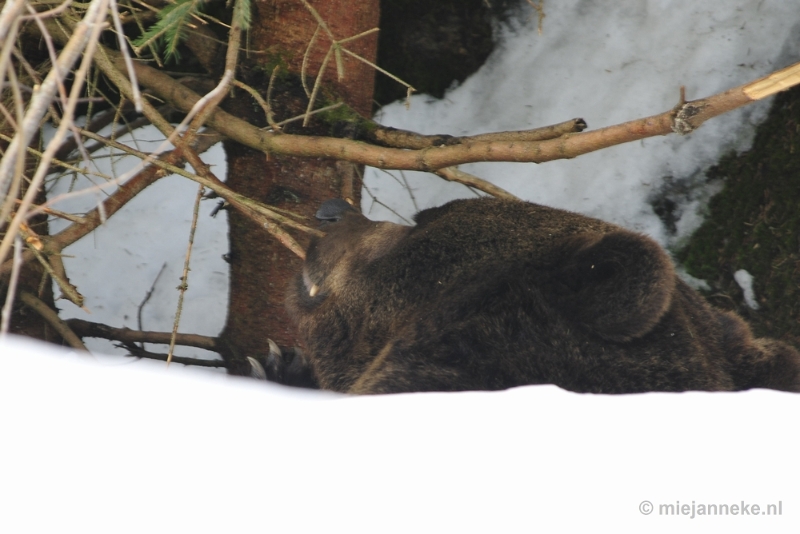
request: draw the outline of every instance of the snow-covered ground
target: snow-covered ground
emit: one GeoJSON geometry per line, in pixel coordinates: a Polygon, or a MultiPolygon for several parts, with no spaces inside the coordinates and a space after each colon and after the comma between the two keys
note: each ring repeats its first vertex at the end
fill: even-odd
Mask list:
{"type": "MultiPolygon", "coordinates": [[[[656,394],[612,397],[569,394],[554,387],[531,387],[496,393],[425,394],[353,399],[237,379],[202,370],[94,356],[91,362],[9,338],[0,343],[0,532],[279,531],[342,530],[370,532],[586,531],[601,528],[623,532],[796,531],[800,526],[800,464],[795,460],[800,396],[764,391],[729,394],[656,394]],[[710,516],[660,515],[660,505],[749,504],[747,515],[710,516]],[[751,505],[779,504],[781,516],[754,516],[751,505]]],[[[382,110],[381,122],[426,133],[464,134],[530,128],[582,116],[593,129],[661,112],[675,105],[682,84],[689,98],[705,97],[800,60],[800,10],[785,0],[648,1],[617,3],[565,0],[545,3],[544,35],[536,35],[535,18],[499,30],[502,42],[485,67],[439,102],[419,94],[408,111],[399,103],[382,110]]],[[[768,102],[712,120],[690,136],[650,139],[570,160],[542,164],[476,164],[463,167],[529,200],[597,216],[648,233],[669,247],[697,226],[704,203],[715,188],[703,184],[703,170],[729,148],[745,149],[768,102]],[[690,186],[680,195],[678,233],[671,236],[648,203],[677,183],[690,186]]],[[[95,233],[67,249],[66,266],[91,315],[62,300],[62,315],[136,328],[137,309],[166,263],[142,316],[145,330],[171,329],[196,185],[172,176],[157,183],[95,233]]],[[[212,203],[203,203],[181,331],[215,336],[223,325],[227,301],[226,230],[224,218],[208,218],[212,203]]],[[[368,191],[406,218],[417,210],[473,193],[432,176],[367,170],[368,191]]],[[[366,194],[363,208],[373,219],[396,217],[366,194]]],[[[60,210],[86,210],[97,201],[91,194],[56,206],[60,210]]],[[[225,159],[219,150],[207,158],[222,177],[225,159]]],[[[86,187],[81,181],[57,184],[55,191],[86,187]]],[[[93,341],[91,348],[107,352],[111,345],[93,341]]],[[[138,132],[142,143],[152,133],[138,132]]]]}
{"type": "Polygon", "coordinates": [[[797,532],[800,522],[800,464],[796,460],[800,395],[776,392],[653,394],[629,396],[577,395],[549,386],[533,386],[492,393],[413,394],[360,398],[294,390],[272,384],[196,371],[178,372],[156,363],[109,367],[101,357],[69,355],[34,342],[12,338],[0,342],[0,533],[279,532],[426,533],[519,532],[797,532]],[[728,505],[728,515],[700,515],[699,505],[728,505]]]}

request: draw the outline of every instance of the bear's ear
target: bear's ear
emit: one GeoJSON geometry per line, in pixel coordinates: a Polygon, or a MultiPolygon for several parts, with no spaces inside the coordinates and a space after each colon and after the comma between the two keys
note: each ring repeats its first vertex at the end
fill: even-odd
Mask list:
{"type": "Polygon", "coordinates": [[[356,209],[343,199],[337,199],[339,198],[326,201],[321,205],[314,218],[316,218],[324,223],[337,222],[344,218],[345,214],[350,213],[360,213],[356,209]]]}
{"type": "Polygon", "coordinates": [[[676,282],[674,269],[671,260],[658,244],[646,237],[626,231],[618,231],[603,235],[579,235],[568,238],[559,254],[561,261],[556,271],[554,285],[556,304],[568,317],[606,339],[623,342],[643,336],[653,328],[669,308],[676,282]]]}

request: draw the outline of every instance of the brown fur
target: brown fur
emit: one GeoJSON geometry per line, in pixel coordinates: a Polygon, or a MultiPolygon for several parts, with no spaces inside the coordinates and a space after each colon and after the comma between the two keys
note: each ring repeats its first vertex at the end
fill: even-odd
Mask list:
{"type": "Polygon", "coordinates": [[[303,270],[290,287],[286,304],[297,325],[321,388],[354,393],[501,389],[526,384],[552,383],[573,391],[616,393],[652,391],[735,390],[762,387],[800,392],[800,353],[779,341],[753,338],[748,326],[735,315],[715,310],[676,276],[669,256],[651,239],[596,219],[528,203],[489,199],[461,200],[418,213],[415,227],[373,222],[353,210],[344,209],[325,229],[327,235],[311,243],[303,270]]]}

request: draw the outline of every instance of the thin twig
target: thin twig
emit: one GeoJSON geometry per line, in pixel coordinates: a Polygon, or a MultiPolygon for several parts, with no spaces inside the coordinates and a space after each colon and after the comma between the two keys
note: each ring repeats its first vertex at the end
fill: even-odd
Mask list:
{"type": "Polygon", "coordinates": [[[175,345],[175,342],[182,312],[185,293],[188,289],[188,276],[194,239],[199,213],[199,206],[203,197],[204,187],[199,185],[195,201],[191,226],[181,281],[179,288],[179,296],[173,326],[172,335],[170,341],[167,359],[168,366],[171,361],[175,345]]]}
{"type": "MultiPolygon", "coordinates": [[[[414,222],[403,216],[398,212],[383,202],[378,199],[376,195],[372,193],[368,186],[364,183],[364,189],[371,198],[373,203],[382,206],[386,209],[391,212],[399,218],[403,220],[407,225],[413,225],[414,222]]],[[[371,212],[371,206],[369,211],[371,212]]]]}
{"type": "Polygon", "coordinates": [[[22,21],[39,18],[39,19],[43,19],[56,16],[62,14],[68,8],[71,6],[72,2],[71,0],[67,0],[55,8],[45,11],[37,12],[33,15],[21,16],[20,19],[22,21]]]}
{"type": "MultiPolygon", "coordinates": [[[[309,113],[304,113],[300,115],[281,121],[274,125],[279,128],[287,124],[301,120],[304,120],[307,116],[311,116],[338,108],[344,105],[343,101],[338,103],[327,106],[314,110],[309,113]]],[[[280,134],[280,131],[276,132],[280,134]]]]}
{"type": "Polygon", "coordinates": [[[460,170],[456,167],[447,167],[438,170],[434,173],[446,180],[464,184],[489,194],[497,198],[502,198],[514,200],[520,200],[519,198],[505,190],[480,178],[460,170]]]}
{"type": "Polygon", "coordinates": [[[333,52],[333,47],[330,47],[323,60],[309,99],[305,117],[303,123],[303,127],[307,126],[310,120],[310,113],[314,106],[318,92],[321,87],[324,72],[331,57],[333,52]]]}
{"type": "MultiPolygon", "coordinates": [[[[231,83],[235,86],[247,91],[257,102],[264,112],[265,118],[273,131],[280,131],[280,127],[275,123],[270,105],[268,101],[261,97],[257,90],[237,80],[233,80],[231,83]]],[[[272,86],[272,78],[271,76],[267,97],[269,97],[272,86]]]]}
{"type": "MultiPolygon", "coordinates": [[[[162,168],[157,165],[150,165],[126,182],[125,187],[119,188],[98,206],[84,215],[85,222],[80,224],[74,223],[55,235],[44,238],[45,254],[52,255],[60,253],[62,249],[73,243],[91,232],[101,224],[105,213],[105,217],[110,217],[116,213],[143,190],[163,176],[167,175],[162,168]]],[[[216,132],[208,131],[209,133],[199,136],[195,152],[203,152],[222,139],[216,132]]],[[[185,163],[181,151],[175,150],[162,155],[158,161],[165,163],[174,163],[178,165],[185,163]]],[[[11,269],[11,262],[7,261],[0,266],[0,276],[7,274],[11,269]]],[[[26,250],[23,254],[23,260],[27,262],[36,258],[30,250],[26,250]]],[[[174,167],[184,173],[182,167],[174,167]]]]}
{"type": "Polygon", "coordinates": [[[281,132],[280,124],[275,123],[274,115],[271,104],[271,98],[277,73],[280,69],[280,65],[276,65],[271,73],[266,96],[266,117],[269,125],[271,126],[273,131],[277,132],[281,132]]]}
{"type": "MultiPolygon", "coordinates": [[[[10,187],[7,195],[0,210],[0,230],[4,227],[14,207],[14,204],[21,190],[24,176],[25,157],[24,156],[24,146],[20,144],[17,148],[18,152],[10,187]]],[[[24,120],[23,100],[19,88],[16,76],[13,69],[9,64],[8,74],[11,85],[17,119],[17,124],[21,124],[24,120]]]]}
{"type": "Polygon", "coordinates": [[[405,187],[408,192],[410,198],[414,207],[415,212],[419,212],[420,210],[417,204],[415,196],[406,176],[404,171],[400,170],[399,172],[403,180],[405,187]]]}
{"type": "MultiPolygon", "coordinates": [[[[84,298],[73,284],[69,282],[66,276],[61,259],[59,255],[52,255],[51,258],[53,265],[46,259],[34,242],[29,242],[29,249],[44,268],[48,275],[50,275],[57,284],[61,290],[63,297],[69,300],[80,308],[83,308],[84,298]]],[[[27,235],[31,232],[21,227],[20,232],[27,241],[33,239],[27,235]]]]}
{"type": "MultiPolygon", "coordinates": [[[[86,218],[80,216],[67,213],[43,206],[32,205],[29,212],[32,216],[39,213],[43,213],[74,222],[80,224],[86,224],[86,218]]],[[[21,200],[18,199],[14,202],[21,204],[21,200]]]]}
{"type": "Polygon", "coordinates": [[[15,39],[18,21],[22,12],[26,6],[25,0],[11,0],[6,2],[0,14],[0,42],[14,41],[15,39]],[[10,36],[10,39],[5,39],[10,36]]]}
{"type": "MultiPolygon", "coordinates": [[[[57,64],[58,60],[58,56],[52,39],[45,27],[42,18],[38,17],[34,8],[29,5],[27,10],[32,13],[31,17],[40,30],[52,64],[57,64]]],[[[64,84],[64,77],[62,76],[56,70],[56,82],[59,96],[61,99],[62,108],[67,106],[67,99],[66,88],[64,84]]]]}
{"type": "Polygon", "coordinates": [[[412,92],[416,92],[415,88],[406,82],[372,62],[349,50],[343,47],[340,49],[360,61],[368,65],[379,72],[387,76],[406,87],[407,91],[407,99],[412,92]]]}
{"type": "Polygon", "coordinates": [[[320,27],[325,31],[329,38],[332,42],[336,42],[336,41],[332,33],[324,19],[320,15],[315,8],[309,4],[306,0],[301,0],[304,5],[312,15],[315,19],[320,27]]]}
{"type": "Polygon", "coordinates": [[[127,344],[117,345],[117,346],[128,350],[133,357],[151,359],[159,361],[170,362],[178,364],[195,366],[199,367],[220,368],[226,368],[227,364],[225,360],[219,359],[212,359],[214,360],[177,356],[150,352],[140,348],[135,345],[127,344]]]}
{"type": "Polygon", "coordinates": [[[315,43],[322,25],[318,24],[306,48],[301,65],[301,83],[305,92],[307,97],[310,98],[311,94],[307,84],[307,74],[308,62],[312,48],[315,43]]]}
{"type": "MultiPolygon", "coordinates": [[[[84,175],[89,176],[89,175],[98,177],[108,181],[112,180],[113,177],[97,172],[87,170],[89,169],[77,167],[65,161],[53,157],[51,160],[51,167],[61,167],[65,170],[84,175]]],[[[25,147],[25,150],[30,154],[40,158],[43,154],[42,152],[31,147],[25,147]]],[[[36,207],[31,205],[28,212],[30,216],[34,215],[36,207]]],[[[22,203],[22,199],[16,199],[16,195],[9,194],[18,205],[22,203]]],[[[0,134],[0,140],[9,141],[11,138],[1,133],[0,134]]]]}
{"type": "MultiPolygon", "coordinates": [[[[143,329],[143,325],[142,314],[144,307],[150,299],[155,289],[156,284],[167,266],[165,261],[155,278],[150,288],[147,292],[144,298],[140,304],[137,309],[137,325],[140,331],[144,330],[143,329]]],[[[141,349],[145,350],[144,343],[143,341],[141,344],[141,349]]]]}
{"type": "Polygon", "coordinates": [[[540,0],[536,3],[532,0],[527,0],[527,3],[536,11],[538,20],[537,25],[537,31],[538,35],[543,35],[543,21],[546,15],[544,11],[544,0],[540,0]]]}
{"type": "MultiPolygon", "coordinates": [[[[168,171],[188,178],[212,190],[220,197],[230,202],[233,206],[238,208],[244,206],[251,212],[260,214],[279,223],[310,234],[319,236],[324,235],[317,230],[303,225],[274,211],[270,207],[237,193],[229,188],[222,182],[215,178],[210,178],[189,172],[178,166],[161,160],[154,159],[151,163],[168,171]]],[[[145,160],[148,155],[118,142],[105,139],[107,145],[145,160]]],[[[99,140],[104,139],[93,132],[82,131],[82,135],[99,140]]],[[[292,213],[295,218],[303,218],[292,213]]]]}
{"type": "Polygon", "coordinates": [[[416,90],[409,84],[373,63],[342,46],[345,43],[359,39],[377,32],[380,28],[373,28],[343,39],[337,40],[325,21],[316,10],[305,0],[300,0],[318,23],[317,27],[305,50],[301,66],[301,82],[309,101],[303,126],[307,126],[310,119],[310,111],[314,105],[326,70],[331,56],[334,56],[337,69],[337,75],[339,82],[345,77],[343,61],[341,51],[350,55],[407,87],[409,95],[416,90]],[[310,54],[313,47],[317,40],[320,28],[326,33],[331,43],[319,69],[312,91],[309,93],[307,82],[307,71],[310,54]]]}

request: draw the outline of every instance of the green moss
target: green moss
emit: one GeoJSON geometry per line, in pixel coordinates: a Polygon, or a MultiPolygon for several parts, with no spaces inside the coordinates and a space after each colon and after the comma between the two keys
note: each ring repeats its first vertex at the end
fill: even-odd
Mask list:
{"type": "Polygon", "coordinates": [[[276,75],[276,80],[282,81],[289,76],[289,72],[288,63],[284,54],[279,52],[267,53],[263,62],[260,62],[252,69],[263,76],[268,80],[271,77],[272,73],[276,66],[280,67],[276,75]]]}
{"type": "Polygon", "coordinates": [[[706,296],[717,306],[735,310],[748,318],[757,335],[781,338],[800,347],[800,90],[793,90],[777,96],[768,118],[759,128],[751,150],[740,155],[730,154],[708,173],[709,179],[723,179],[724,190],[711,200],[707,219],[677,256],[689,273],[708,282],[713,289],[706,296]],[[761,307],[757,312],[743,306],[743,294],[733,278],[733,272],[744,268],[753,275],[755,292],[761,307]]]}
{"type": "MultiPolygon", "coordinates": [[[[344,137],[354,139],[363,139],[369,136],[379,125],[373,121],[362,116],[350,107],[346,105],[340,105],[332,109],[316,114],[314,120],[318,123],[322,123],[327,130],[327,135],[334,137],[344,137]]],[[[320,100],[318,104],[319,108],[330,106],[339,102],[332,99],[332,95],[326,93],[320,100]]]]}
{"type": "MultiPolygon", "coordinates": [[[[351,123],[358,123],[366,120],[347,105],[342,105],[330,110],[319,113],[318,116],[321,120],[329,124],[344,122],[351,123]]],[[[333,102],[322,102],[319,107],[329,106],[333,104],[333,102]]]]}

